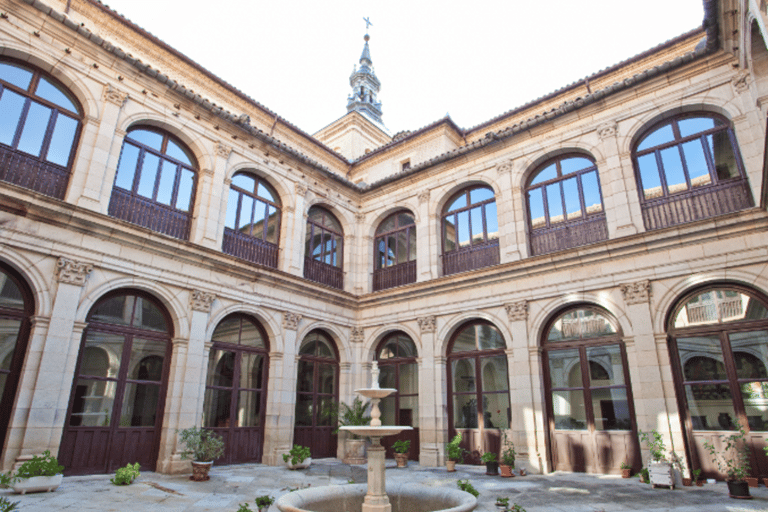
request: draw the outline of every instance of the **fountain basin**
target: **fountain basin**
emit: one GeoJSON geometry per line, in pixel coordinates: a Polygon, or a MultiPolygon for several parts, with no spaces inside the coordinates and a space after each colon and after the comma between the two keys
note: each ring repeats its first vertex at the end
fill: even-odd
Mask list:
{"type": "MultiPolygon", "coordinates": [[[[427,487],[410,484],[395,484],[387,487],[387,493],[393,512],[468,512],[474,510],[477,505],[476,497],[459,489],[427,487]]],[[[282,512],[361,512],[367,488],[367,484],[353,484],[349,485],[330,486],[306,489],[285,494],[276,501],[277,508],[282,512]]]]}
{"type": "Polygon", "coordinates": [[[385,437],[393,435],[396,435],[405,430],[412,430],[412,427],[394,426],[380,426],[376,427],[368,426],[344,426],[339,428],[339,430],[349,432],[355,435],[363,437],[385,437]]]}

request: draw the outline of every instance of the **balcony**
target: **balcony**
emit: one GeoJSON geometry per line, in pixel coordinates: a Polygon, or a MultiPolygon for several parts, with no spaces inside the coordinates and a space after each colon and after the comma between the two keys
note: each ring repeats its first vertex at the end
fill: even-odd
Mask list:
{"type": "Polygon", "coordinates": [[[416,282],[416,261],[414,260],[392,266],[385,268],[375,270],[373,276],[373,291],[377,291],[400,286],[416,282]]]}
{"type": "Polygon", "coordinates": [[[229,228],[225,228],[222,247],[224,253],[255,263],[274,268],[277,268],[278,254],[278,246],[253,237],[239,233],[239,232],[229,228]]]}
{"type": "Polygon", "coordinates": [[[474,245],[462,248],[442,255],[443,269],[443,274],[448,275],[482,268],[499,264],[500,258],[499,239],[494,239],[482,244],[474,245]]]}
{"type": "Polygon", "coordinates": [[[605,214],[603,213],[576,220],[558,223],[549,227],[534,229],[531,233],[531,255],[540,255],[580,246],[586,245],[608,239],[608,234],[605,214]]]}
{"type": "Polygon", "coordinates": [[[188,240],[190,224],[190,213],[179,211],[170,207],[131,193],[114,186],[108,212],[111,216],[179,239],[188,240]]]}
{"type": "Polygon", "coordinates": [[[343,289],[343,271],[340,267],[335,267],[313,259],[305,257],[304,272],[304,277],[309,280],[338,289],[343,289]]]}
{"type": "Polygon", "coordinates": [[[67,188],[69,177],[69,172],[66,168],[39,159],[22,152],[0,145],[0,179],[7,182],[59,199],[63,199],[67,188]]]}

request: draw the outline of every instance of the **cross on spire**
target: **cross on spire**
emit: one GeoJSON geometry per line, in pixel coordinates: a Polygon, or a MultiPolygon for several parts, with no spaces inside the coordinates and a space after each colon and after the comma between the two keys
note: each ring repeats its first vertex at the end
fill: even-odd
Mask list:
{"type": "Polygon", "coordinates": [[[369,19],[369,17],[363,17],[364,22],[365,20],[366,26],[366,34],[368,31],[369,26],[372,26],[372,24],[369,19]]]}

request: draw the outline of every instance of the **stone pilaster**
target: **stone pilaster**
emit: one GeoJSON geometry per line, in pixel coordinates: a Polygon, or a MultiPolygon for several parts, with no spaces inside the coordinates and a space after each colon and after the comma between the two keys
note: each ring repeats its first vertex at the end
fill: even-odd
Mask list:
{"type": "Polygon", "coordinates": [[[190,241],[203,245],[210,248],[220,249],[223,239],[223,229],[226,219],[227,203],[231,181],[226,179],[228,161],[232,152],[232,148],[220,142],[216,142],[212,169],[201,169],[197,175],[196,196],[194,202],[194,213],[190,233],[190,241]]]}
{"type": "Polygon", "coordinates": [[[446,358],[436,351],[436,319],[433,315],[417,319],[420,329],[420,337],[422,349],[419,360],[419,420],[420,452],[419,456],[420,464],[424,466],[438,466],[444,464],[444,446],[447,441],[448,431],[447,419],[445,414],[446,408],[444,383],[446,382],[446,358]]]}
{"type": "Polygon", "coordinates": [[[284,243],[282,253],[282,263],[281,270],[297,276],[301,276],[303,271],[304,251],[304,243],[307,219],[306,195],[308,190],[306,184],[298,181],[295,185],[295,203],[293,212],[284,212],[283,220],[286,224],[284,239],[281,239],[281,244],[284,243]]]}
{"type": "Polygon", "coordinates": [[[424,189],[418,193],[418,222],[416,227],[417,239],[417,282],[427,281],[438,275],[432,271],[436,268],[436,259],[439,253],[439,244],[436,246],[434,219],[430,212],[430,189],[424,189]]]}

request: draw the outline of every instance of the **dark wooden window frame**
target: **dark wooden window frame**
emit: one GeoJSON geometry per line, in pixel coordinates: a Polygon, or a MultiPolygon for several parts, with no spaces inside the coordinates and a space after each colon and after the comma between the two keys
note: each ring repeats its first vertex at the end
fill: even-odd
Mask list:
{"type": "MultiPolygon", "coordinates": [[[[264,179],[257,174],[246,171],[238,171],[233,177],[239,175],[246,175],[255,180],[254,192],[247,191],[232,183],[229,188],[237,193],[237,200],[235,226],[239,226],[242,200],[244,195],[253,199],[252,220],[258,204],[263,203],[265,211],[264,219],[268,219],[268,207],[274,207],[277,212],[275,231],[278,243],[272,243],[267,240],[268,222],[264,222],[262,237],[258,238],[252,234],[245,234],[236,229],[225,226],[222,247],[223,252],[252,262],[265,265],[273,268],[277,268],[279,249],[279,242],[282,216],[282,208],[280,204],[258,195],[258,187],[260,183],[277,197],[273,187],[264,179]]],[[[254,225],[251,221],[251,230],[254,225]]]]}
{"type": "Polygon", "coordinates": [[[4,181],[59,199],[64,199],[83,126],[82,106],[75,96],[59,81],[38,68],[14,59],[1,58],[0,61],[21,67],[33,74],[28,88],[24,90],[10,83],[0,81],[0,95],[6,89],[22,95],[25,99],[11,147],[0,143],[0,180],[4,181]],[[41,145],[39,156],[32,155],[17,149],[32,101],[52,110],[41,145]],[[62,166],[45,159],[50,145],[58,115],[65,115],[76,120],[77,124],[66,166],[62,166]],[[56,87],[79,109],[76,113],[33,94],[42,76],[56,87]]]}
{"type": "Polygon", "coordinates": [[[490,203],[496,203],[495,193],[490,185],[480,184],[466,187],[450,197],[441,216],[441,240],[443,275],[448,275],[482,268],[499,264],[500,259],[499,238],[489,238],[486,208],[490,203]],[[470,228],[472,224],[470,210],[480,208],[482,213],[483,241],[478,243],[474,242],[471,232],[469,238],[469,246],[459,248],[458,235],[457,233],[456,249],[450,251],[446,250],[445,230],[446,230],[446,218],[453,217],[454,225],[458,230],[458,214],[468,212],[469,216],[468,221],[470,228]],[[490,189],[494,197],[472,204],[470,193],[477,189],[490,189]],[[467,206],[448,211],[447,209],[462,195],[466,195],[467,206]]]}
{"type": "Polygon", "coordinates": [[[416,232],[416,226],[413,214],[407,210],[400,210],[390,215],[379,224],[382,225],[391,218],[395,218],[395,227],[385,232],[377,232],[374,239],[374,259],[373,292],[416,282],[416,258],[404,262],[386,265],[386,257],[384,266],[380,267],[381,257],[379,246],[382,241],[386,250],[390,247],[387,242],[389,237],[395,237],[395,255],[398,255],[398,247],[397,237],[399,233],[405,232],[406,247],[405,254],[410,258],[411,251],[410,231],[416,232]],[[410,215],[413,223],[403,226],[399,226],[399,219],[402,214],[410,215]]]}
{"type": "MultiPolygon", "coordinates": [[[[338,239],[338,265],[327,264],[323,260],[327,254],[332,254],[325,252],[324,246],[319,255],[320,260],[318,260],[311,254],[305,254],[304,275],[305,278],[337,289],[343,289],[344,266],[343,262],[344,248],[344,235],[343,231],[336,231],[320,223],[315,222],[309,217],[307,223],[308,236],[311,241],[319,231],[322,240],[325,233],[338,239]]],[[[332,213],[322,206],[316,205],[311,208],[316,208],[323,212],[324,218],[329,215],[339,226],[341,224],[332,213]]]]}
{"type": "Polygon", "coordinates": [[[190,149],[177,138],[166,131],[153,126],[138,125],[131,128],[126,135],[121,150],[121,159],[127,143],[139,149],[136,166],[133,170],[131,189],[127,190],[117,186],[117,172],[115,178],[109,208],[109,215],[179,239],[187,240],[189,236],[198,180],[197,165],[190,149]],[[161,203],[156,200],[162,176],[163,163],[167,161],[176,166],[173,188],[170,201],[173,206],[177,203],[182,171],[186,170],[192,172],[192,186],[190,191],[189,206],[187,211],[161,203]],[[144,159],[147,153],[158,157],[158,168],[153,186],[152,199],[138,193],[144,159]],[[161,150],[159,151],[131,138],[130,135],[132,130],[145,130],[162,136],[161,150]],[[189,155],[193,165],[193,167],[166,154],[167,146],[170,139],[189,155]]]}
{"type": "Polygon", "coordinates": [[[538,255],[590,244],[608,239],[607,224],[598,169],[596,164],[592,158],[580,153],[569,153],[552,158],[539,166],[529,179],[524,195],[527,213],[530,236],[529,244],[532,255],[538,255]],[[600,212],[594,213],[587,212],[582,181],[582,176],[593,171],[596,177],[601,206],[600,212]],[[574,220],[567,220],[565,216],[567,211],[565,199],[566,195],[562,182],[575,177],[577,183],[581,216],[574,220]],[[555,223],[551,222],[546,187],[559,183],[564,221],[555,223]],[[533,228],[530,200],[530,192],[541,188],[545,223],[544,227],[533,228]],[[574,157],[584,158],[592,162],[591,166],[566,174],[562,174],[561,161],[574,157]],[[552,164],[556,165],[557,176],[552,179],[531,185],[536,176],[552,164]]]}
{"type": "Polygon", "coordinates": [[[632,159],[644,223],[646,229],[653,230],[704,219],[748,208],[754,206],[738,144],[730,122],[722,116],[709,112],[691,112],[665,118],[642,131],[632,148],[632,159]],[[707,147],[704,137],[725,131],[730,142],[739,176],[738,178],[720,180],[717,175],[710,151],[703,151],[711,184],[692,188],[690,174],[683,147],[684,144],[698,139],[702,141],[703,147],[707,147]],[[661,151],[677,146],[687,189],[676,192],[669,193],[666,174],[661,155],[661,151]],[[639,158],[654,153],[662,192],[661,196],[646,199],[642,182],[639,158]],[[682,138],[677,122],[689,118],[711,118],[724,124],[682,138]],[[672,128],[674,140],[639,151],[637,147],[647,136],[669,124],[672,128]]]}

